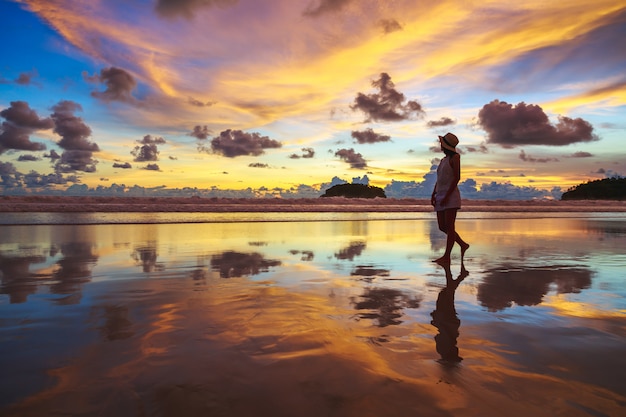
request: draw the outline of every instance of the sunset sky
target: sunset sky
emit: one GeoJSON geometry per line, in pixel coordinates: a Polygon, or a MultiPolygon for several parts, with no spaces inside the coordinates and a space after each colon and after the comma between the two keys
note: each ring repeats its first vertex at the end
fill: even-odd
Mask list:
{"type": "Polygon", "coordinates": [[[276,194],[287,190],[316,189],[337,177],[350,182],[366,175],[371,185],[384,187],[393,181],[422,183],[442,156],[436,137],[450,131],[459,136],[462,161],[462,181],[473,180],[479,191],[483,184],[513,190],[566,188],[590,180],[626,174],[626,5],[621,1],[559,1],[273,0],[38,0],[0,1],[2,55],[0,71],[0,193],[13,189],[65,188],[74,184],[109,187],[116,183],[129,186],[234,190],[250,188],[276,194]]]}

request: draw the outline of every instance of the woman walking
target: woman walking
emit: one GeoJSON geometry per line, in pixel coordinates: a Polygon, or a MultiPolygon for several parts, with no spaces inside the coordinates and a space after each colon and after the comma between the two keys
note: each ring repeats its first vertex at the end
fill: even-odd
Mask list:
{"type": "Polygon", "coordinates": [[[440,145],[445,156],[440,162],[437,171],[437,181],[431,197],[431,202],[437,214],[438,226],[441,231],[446,233],[447,237],[445,253],[439,258],[434,261],[441,264],[450,263],[450,257],[454,242],[458,243],[461,249],[461,258],[462,260],[465,252],[469,247],[469,244],[462,240],[455,228],[455,223],[457,212],[461,207],[461,198],[458,186],[460,179],[460,155],[456,151],[456,147],[459,142],[458,138],[453,133],[447,133],[443,136],[439,136],[440,145]]]}

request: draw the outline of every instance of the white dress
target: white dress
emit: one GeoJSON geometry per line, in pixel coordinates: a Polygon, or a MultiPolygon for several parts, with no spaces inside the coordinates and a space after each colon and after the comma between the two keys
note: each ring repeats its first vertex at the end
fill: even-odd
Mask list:
{"type": "Polygon", "coordinates": [[[445,205],[441,203],[454,179],[454,174],[451,162],[450,157],[446,156],[441,160],[437,170],[437,180],[435,200],[435,211],[442,211],[448,209],[461,209],[461,197],[460,192],[457,186],[454,187],[454,191],[450,195],[445,205]]]}

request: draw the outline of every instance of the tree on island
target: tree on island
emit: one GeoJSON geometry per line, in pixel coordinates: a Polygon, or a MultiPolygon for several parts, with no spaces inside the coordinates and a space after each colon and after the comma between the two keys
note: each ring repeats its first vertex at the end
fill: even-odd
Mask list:
{"type": "Polygon", "coordinates": [[[614,177],[583,183],[571,188],[562,195],[561,200],[626,200],[626,178],[620,177],[614,177]]]}
{"type": "Polygon", "coordinates": [[[382,198],[386,198],[385,192],[382,188],[363,184],[358,184],[354,183],[352,184],[343,184],[335,185],[327,190],[321,197],[335,197],[358,198],[374,198],[378,197],[382,198]]]}

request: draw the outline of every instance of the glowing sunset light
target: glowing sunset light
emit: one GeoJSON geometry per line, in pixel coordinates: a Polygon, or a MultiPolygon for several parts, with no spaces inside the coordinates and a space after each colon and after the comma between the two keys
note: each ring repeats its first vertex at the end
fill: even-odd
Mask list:
{"type": "Polygon", "coordinates": [[[622,146],[626,115],[626,56],[623,48],[625,7],[614,1],[516,2],[489,1],[477,5],[453,0],[420,5],[412,1],[255,0],[114,2],[84,2],[19,0],[1,2],[0,11],[9,25],[2,34],[6,49],[0,74],[0,193],[9,195],[71,190],[76,193],[106,190],[115,184],[138,190],[151,188],[209,190],[247,197],[249,193],[311,197],[338,182],[362,181],[384,188],[388,197],[429,197],[434,171],[441,157],[436,136],[453,131],[461,140],[463,194],[469,198],[494,198],[501,188],[508,199],[557,198],[568,188],[586,181],[626,175],[626,152],[622,146]],[[62,102],[63,119],[52,115],[62,102]],[[158,142],[141,143],[147,135],[158,142]]]}

